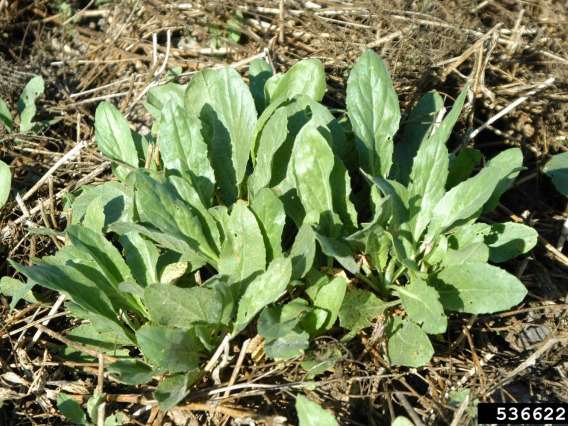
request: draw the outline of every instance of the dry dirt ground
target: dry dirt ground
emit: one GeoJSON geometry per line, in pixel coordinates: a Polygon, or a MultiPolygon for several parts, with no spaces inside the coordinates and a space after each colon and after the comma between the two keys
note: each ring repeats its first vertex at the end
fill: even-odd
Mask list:
{"type": "MultiPolygon", "coordinates": [[[[99,102],[108,99],[128,114],[136,129],[150,124],[142,105],[146,87],[166,80],[166,72],[156,74],[167,56],[166,69],[181,66],[178,82],[186,83],[197,69],[233,65],[246,79],[249,62],[267,49],[277,69],[283,72],[302,58],[320,58],[328,74],[328,89],[324,102],[331,107],[345,108],[345,82],[350,68],[365,49],[373,48],[387,64],[404,110],[412,106],[421,95],[433,88],[453,99],[469,78],[476,98],[473,109],[463,114],[449,143],[450,151],[460,144],[468,127],[474,129],[523,96],[529,97],[481,133],[471,144],[489,158],[509,146],[522,147],[526,168],[497,211],[486,220],[522,221],[534,227],[542,237],[534,251],[504,265],[527,285],[530,294],[517,309],[492,315],[453,315],[446,336],[435,343],[436,355],[429,364],[419,369],[391,368],[384,363],[380,348],[369,344],[371,328],[346,345],[340,345],[334,333],[314,343],[323,360],[334,349],[342,352],[342,361],[319,377],[317,385],[304,391],[306,395],[334,413],[342,424],[388,425],[395,415],[405,415],[418,424],[476,424],[476,404],[481,401],[568,402],[568,252],[556,249],[567,214],[566,202],[540,170],[553,153],[568,151],[568,2],[551,0],[355,1],[326,0],[306,1],[242,1],[236,6],[214,1],[118,0],[114,1],[0,0],[0,94],[13,112],[25,83],[34,75],[42,75],[46,82],[46,93],[38,102],[38,119],[61,119],[40,134],[7,134],[0,129],[0,157],[9,164],[13,177],[13,194],[1,212],[0,275],[19,278],[5,260],[11,258],[25,265],[57,249],[51,237],[26,233],[26,221],[62,230],[67,220],[62,211],[61,196],[84,183],[100,183],[111,177],[109,163],[100,155],[93,140],[94,111],[99,102]],[[229,40],[226,28],[229,17],[238,9],[243,15],[240,41],[229,40]],[[88,144],[78,155],[51,170],[52,166],[82,139],[88,144]],[[554,82],[537,88],[553,76],[554,82]],[[16,203],[15,192],[23,197],[16,203]]],[[[235,366],[236,356],[224,370],[219,384],[203,379],[179,409],[166,413],[159,412],[148,399],[150,388],[122,386],[103,377],[100,382],[97,362],[73,362],[63,358],[58,350],[74,323],[62,316],[53,318],[37,340],[32,339],[50,306],[20,302],[11,313],[9,307],[10,298],[0,294],[0,425],[37,424],[66,424],[56,408],[55,398],[59,389],[85,402],[99,383],[108,395],[107,414],[123,412],[125,424],[257,424],[298,423],[294,408],[295,385],[306,376],[299,359],[282,367],[247,356],[238,372],[237,383],[245,384],[220,402],[212,404],[206,392],[226,386],[235,366]]],[[[42,295],[52,302],[57,295],[46,293],[42,295]]]]}

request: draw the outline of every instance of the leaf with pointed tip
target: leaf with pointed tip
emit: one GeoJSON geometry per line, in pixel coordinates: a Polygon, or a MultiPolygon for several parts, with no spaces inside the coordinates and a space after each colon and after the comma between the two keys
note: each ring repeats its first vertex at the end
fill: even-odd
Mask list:
{"type": "Polygon", "coordinates": [[[492,211],[497,205],[502,194],[509,188],[523,168],[522,169],[523,159],[523,155],[520,148],[511,148],[500,153],[489,161],[487,163],[486,168],[491,168],[498,171],[497,184],[491,196],[487,202],[483,207],[483,214],[492,211]]]}
{"type": "Polygon", "coordinates": [[[281,257],[273,260],[263,274],[254,279],[247,287],[239,303],[237,315],[232,334],[233,336],[241,332],[253,318],[257,314],[266,306],[276,301],[287,287],[291,277],[292,267],[290,259],[281,257]]]}
{"type": "Polygon", "coordinates": [[[44,93],[44,79],[40,76],[35,76],[27,83],[18,101],[18,114],[20,117],[20,125],[19,132],[26,132],[31,130],[35,123],[32,121],[36,113],[36,107],[35,102],[40,95],[44,93]]]}
{"type": "Polygon", "coordinates": [[[292,262],[292,279],[299,279],[304,277],[312,267],[316,252],[316,235],[311,225],[309,224],[302,224],[291,248],[289,257],[292,262]]]}
{"type": "MultiPolygon", "coordinates": [[[[95,137],[100,151],[108,157],[134,167],[138,167],[138,156],[136,148],[128,122],[117,108],[108,102],[101,102],[97,108],[95,114],[95,137]]],[[[112,165],[113,172],[119,180],[125,181],[129,171],[127,168],[113,164],[112,165]]]]}
{"type": "Polygon", "coordinates": [[[347,108],[354,132],[357,137],[356,144],[361,168],[370,175],[383,177],[389,173],[392,164],[393,144],[392,139],[399,127],[400,113],[398,98],[394,89],[390,75],[386,67],[377,54],[371,50],[367,50],[359,59],[350,74],[347,85],[347,96],[346,100],[347,108]]]}
{"type": "Polygon", "coordinates": [[[158,282],[158,274],[156,269],[159,253],[155,245],[150,241],[143,238],[141,234],[136,232],[129,232],[119,237],[119,241],[123,248],[126,261],[129,267],[137,281],[141,286],[146,287],[153,283],[158,282]]]}
{"type": "Polygon", "coordinates": [[[273,259],[281,256],[282,252],[282,233],[284,228],[286,216],[282,202],[269,188],[262,188],[256,195],[250,204],[250,208],[256,217],[263,235],[266,249],[267,261],[271,261],[273,259]]]}

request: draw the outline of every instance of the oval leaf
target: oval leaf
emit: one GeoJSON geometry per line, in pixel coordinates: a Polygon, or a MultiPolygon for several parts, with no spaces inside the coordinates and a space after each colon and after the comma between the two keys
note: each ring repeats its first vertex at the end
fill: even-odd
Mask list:
{"type": "Polygon", "coordinates": [[[325,71],[323,65],[319,59],[305,59],[292,66],[279,81],[270,98],[275,99],[282,97],[290,99],[296,95],[301,94],[308,96],[319,103],[322,100],[326,89],[326,84],[325,71]]]}

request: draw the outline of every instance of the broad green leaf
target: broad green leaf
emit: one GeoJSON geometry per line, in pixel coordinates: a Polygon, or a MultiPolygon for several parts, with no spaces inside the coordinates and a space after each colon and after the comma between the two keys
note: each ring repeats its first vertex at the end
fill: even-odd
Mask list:
{"type": "Polygon", "coordinates": [[[7,164],[0,160],[0,208],[5,204],[9,196],[11,188],[11,173],[9,168],[7,164]]]}
{"type": "MultiPolygon", "coordinates": [[[[315,224],[320,222],[321,215],[333,216],[333,202],[330,181],[330,177],[334,164],[334,157],[331,149],[324,138],[315,127],[308,124],[301,130],[296,139],[292,156],[292,166],[294,179],[298,194],[307,215],[313,218],[315,224]]],[[[336,223],[337,219],[332,219],[332,223],[336,223]]],[[[330,226],[333,224],[326,224],[322,226],[330,226]]]]}
{"type": "Polygon", "coordinates": [[[157,372],[149,365],[137,359],[130,358],[132,359],[119,360],[111,364],[107,367],[109,373],[116,379],[125,384],[134,385],[148,383],[157,372]]]}
{"type": "Polygon", "coordinates": [[[354,336],[359,330],[370,327],[372,324],[370,321],[380,316],[384,309],[384,303],[371,292],[360,289],[355,289],[354,291],[346,293],[339,311],[340,326],[349,330],[348,337],[344,337],[346,340],[354,336]]]}
{"type": "Polygon", "coordinates": [[[339,158],[335,157],[334,167],[333,168],[330,177],[330,183],[334,210],[340,218],[346,233],[353,233],[358,227],[358,216],[355,207],[349,198],[352,191],[351,184],[351,180],[348,172],[344,165],[339,158]]]}
{"type": "Polygon", "coordinates": [[[443,232],[448,232],[453,228],[462,224],[473,218],[477,218],[480,214],[483,206],[492,195],[499,181],[500,171],[494,167],[486,167],[475,176],[459,184],[446,193],[433,209],[431,226],[443,232]]]}
{"type": "Polygon", "coordinates": [[[201,370],[197,369],[197,368],[182,375],[172,375],[166,376],[153,392],[153,396],[158,403],[158,407],[161,411],[166,412],[171,409],[183,400],[190,392],[190,388],[202,375],[201,370]]]}
{"type": "Polygon", "coordinates": [[[7,105],[4,100],[0,96],[0,120],[5,126],[8,133],[12,133],[13,131],[13,122],[11,114],[9,109],[7,105]]]}
{"type": "Polygon", "coordinates": [[[410,177],[410,183],[408,187],[410,218],[416,217],[412,232],[414,239],[418,240],[432,218],[433,210],[437,203],[445,195],[445,186],[448,174],[449,160],[446,144],[454,125],[459,117],[468,90],[467,85],[456,101],[451,111],[436,130],[420,147],[414,159],[413,166],[410,177]]]}
{"type": "Polygon", "coordinates": [[[237,314],[237,318],[235,322],[232,335],[234,336],[241,332],[261,309],[276,301],[285,290],[291,278],[292,267],[290,259],[286,258],[277,258],[272,261],[265,272],[256,278],[248,285],[239,303],[237,314]]]}
{"type": "Polygon", "coordinates": [[[303,224],[300,228],[290,251],[289,257],[292,263],[292,279],[299,279],[304,277],[312,267],[316,251],[316,235],[311,225],[307,224],[303,224]]]}
{"type": "Polygon", "coordinates": [[[228,233],[230,218],[227,207],[220,205],[212,207],[208,210],[210,215],[214,219],[217,224],[217,228],[219,232],[220,240],[222,242],[224,242],[228,233]]]}
{"type": "MultiPolygon", "coordinates": [[[[397,228],[409,220],[409,194],[407,188],[397,182],[380,177],[374,177],[362,171],[363,175],[371,185],[373,185],[386,197],[390,196],[392,205],[392,217],[391,221],[392,227],[397,228]]],[[[381,200],[377,206],[382,205],[381,200]]]]}
{"type": "Polygon", "coordinates": [[[326,84],[325,71],[323,65],[319,59],[306,59],[300,61],[290,68],[279,81],[270,98],[275,99],[282,97],[290,99],[296,95],[301,94],[308,96],[318,102],[322,101],[326,88],[326,84]]]}
{"type": "MultiPolygon", "coordinates": [[[[163,112],[166,107],[173,109],[184,106],[184,98],[187,86],[174,83],[168,83],[152,87],[148,92],[147,97],[147,102],[143,104],[145,107],[155,119],[158,124],[161,120],[163,112]]],[[[160,125],[160,131],[162,128],[161,123],[160,125]]]]}
{"type": "Polygon", "coordinates": [[[257,220],[254,215],[249,209],[244,202],[238,202],[234,205],[230,216],[228,232],[221,251],[218,273],[234,277],[236,281],[249,281],[265,270],[266,266],[266,251],[260,227],[257,220]]]}
{"type": "Polygon", "coordinates": [[[40,76],[35,76],[27,83],[18,101],[18,114],[20,117],[20,125],[19,132],[25,132],[30,131],[35,123],[32,121],[36,113],[36,107],[35,102],[40,95],[44,93],[44,79],[40,76]]]}
{"type": "Polygon", "coordinates": [[[276,100],[269,105],[265,109],[258,119],[256,124],[255,129],[253,136],[253,146],[251,150],[251,157],[254,169],[256,167],[256,156],[258,151],[260,138],[264,130],[265,126],[268,121],[277,110],[282,106],[286,106],[289,101],[285,98],[281,98],[276,100]]]}
{"type": "MultiPolygon", "coordinates": [[[[275,90],[280,82],[284,76],[282,73],[276,73],[269,78],[265,83],[264,88],[264,93],[267,105],[269,106],[278,99],[273,96],[275,90]]],[[[282,98],[285,99],[287,98],[282,98]]]]}
{"type": "Polygon", "coordinates": [[[447,326],[447,318],[444,313],[444,309],[439,300],[439,296],[436,290],[421,279],[417,279],[410,284],[405,286],[398,286],[397,290],[404,306],[406,312],[412,321],[422,325],[422,329],[427,333],[432,334],[436,334],[445,333],[447,326]]]}
{"type": "Polygon", "coordinates": [[[232,19],[227,20],[227,25],[225,29],[226,33],[228,39],[235,43],[239,42],[241,38],[241,25],[243,24],[244,20],[242,12],[238,10],[232,14],[232,19]]]}
{"type": "Polygon", "coordinates": [[[60,412],[72,422],[77,425],[85,425],[89,424],[86,415],[78,401],[74,398],[59,391],[57,398],[57,407],[60,412]]]}
{"type": "Polygon", "coordinates": [[[308,314],[307,319],[304,323],[308,331],[312,334],[325,332],[331,328],[335,323],[346,292],[347,282],[344,278],[339,276],[331,279],[325,276],[325,285],[316,285],[308,288],[307,291],[313,302],[314,310],[322,310],[326,313],[320,317],[317,313],[314,315],[308,314]]]}
{"type": "Polygon", "coordinates": [[[96,283],[91,280],[70,266],[62,265],[36,265],[32,267],[24,267],[10,260],[10,264],[21,273],[46,288],[63,293],[72,301],[84,309],[90,319],[96,316],[100,324],[102,320],[111,329],[115,331],[120,331],[121,336],[133,341],[132,335],[120,322],[117,318],[117,314],[114,310],[111,302],[105,291],[99,287],[101,283],[96,283]]]}
{"type": "Polygon", "coordinates": [[[182,372],[192,370],[198,367],[200,345],[194,337],[188,332],[170,327],[145,324],[136,333],[137,342],[143,353],[150,363],[163,368],[171,372],[182,372]]]}
{"type": "Polygon", "coordinates": [[[564,152],[553,156],[553,158],[547,163],[543,169],[544,173],[548,175],[552,180],[552,182],[558,191],[566,197],[568,197],[568,152],[564,152]]]}
{"type": "Polygon", "coordinates": [[[457,250],[452,249],[448,249],[441,263],[442,268],[458,265],[466,263],[486,263],[489,259],[490,251],[486,244],[482,242],[476,242],[465,247],[465,248],[457,250]]]}
{"type": "Polygon", "coordinates": [[[448,177],[446,184],[446,190],[449,190],[470,177],[475,166],[479,165],[481,158],[481,152],[473,148],[464,148],[459,153],[450,166],[448,177]]]}
{"type": "Polygon", "coordinates": [[[221,309],[219,316],[219,324],[228,325],[233,319],[236,312],[236,302],[241,295],[241,283],[235,282],[234,278],[226,275],[215,275],[207,280],[202,286],[203,287],[215,290],[215,297],[221,309]]]}
{"type": "Polygon", "coordinates": [[[116,333],[112,331],[100,332],[95,329],[92,324],[88,323],[86,324],[82,324],[72,330],[67,336],[71,340],[89,348],[95,349],[97,351],[117,357],[129,357],[129,351],[124,349],[123,350],[123,345],[131,345],[131,342],[122,338],[116,333]]]}
{"type": "MultiPolygon", "coordinates": [[[[204,110],[208,105],[210,109],[217,94],[215,86],[216,84],[219,72],[211,69],[206,68],[196,73],[190,81],[185,91],[184,98],[184,107],[189,117],[204,119],[204,114],[208,114],[204,110]]],[[[206,131],[203,135],[205,141],[208,141],[207,134],[210,135],[211,129],[208,134],[206,131]]]]}
{"type": "Polygon", "coordinates": [[[263,129],[258,142],[256,157],[256,163],[253,174],[249,179],[249,188],[254,195],[262,188],[267,186],[271,180],[273,163],[276,153],[287,137],[287,108],[279,108],[271,115],[263,129]]]}
{"type": "MultiPolygon", "coordinates": [[[[101,102],[96,110],[95,117],[95,137],[100,151],[108,157],[134,167],[138,167],[138,155],[128,122],[117,108],[108,102],[101,102]]],[[[124,167],[112,163],[113,172],[119,180],[125,181],[129,170],[124,167]]]]}
{"type": "Polygon", "coordinates": [[[475,314],[490,313],[506,310],[520,303],[527,294],[527,288],[514,276],[502,269],[485,263],[468,263],[447,268],[438,273],[431,283],[439,292],[441,301],[445,309],[475,314]]]}
{"type": "Polygon", "coordinates": [[[427,264],[432,265],[436,264],[443,260],[448,250],[448,240],[445,235],[441,234],[437,238],[432,244],[432,249],[424,256],[424,260],[427,264]]]}
{"type": "Polygon", "coordinates": [[[389,172],[392,164],[393,144],[392,138],[398,129],[400,118],[400,112],[398,98],[394,89],[388,70],[377,54],[371,50],[367,50],[359,59],[350,74],[347,85],[347,96],[346,100],[347,108],[354,132],[357,137],[356,144],[361,168],[372,176],[378,176],[385,177],[389,172]]]}
{"type": "Polygon", "coordinates": [[[411,367],[419,367],[424,365],[429,362],[434,353],[434,350],[428,337],[421,327],[410,321],[403,321],[398,316],[387,323],[385,329],[388,339],[388,360],[391,365],[399,365],[411,367]]]}
{"type": "Polygon", "coordinates": [[[89,206],[96,198],[100,198],[104,207],[104,223],[103,230],[106,231],[110,224],[119,221],[133,221],[133,191],[125,185],[117,181],[108,181],[103,184],[95,186],[83,186],[81,190],[85,191],[73,201],[71,205],[73,209],[72,218],[72,224],[78,224],[84,221],[87,210],[89,206]]]}
{"type": "Polygon", "coordinates": [[[448,236],[448,243],[449,247],[456,250],[465,248],[471,244],[484,242],[485,235],[490,232],[490,225],[483,223],[476,223],[460,227],[455,232],[448,236]]]}
{"type": "Polygon", "coordinates": [[[498,203],[501,196],[512,184],[522,169],[523,159],[523,155],[520,148],[511,148],[500,153],[489,161],[485,168],[491,168],[498,171],[497,184],[491,196],[487,202],[483,207],[483,214],[494,210],[498,203]]]}
{"type": "Polygon", "coordinates": [[[32,289],[36,284],[33,280],[26,283],[16,279],[4,275],[0,280],[0,293],[4,296],[12,297],[10,304],[10,313],[21,299],[31,303],[36,303],[40,301],[37,296],[37,295],[32,292],[32,289]]]}
{"type": "Polygon", "coordinates": [[[119,241],[124,250],[125,259],[133,275],[141,286],[146,287],[153,283],[158,282],[158,274],[156,269],[159,253],[155,245],[150,241],[142,237],[141,233],[133,232],[129,232],[119,237],[119,241]]]}
{"type": "Polygon", "coordinates": [[[322,426],[320,425],[332,426],[339,425],[335,417],[329,412],[324,409],[318,404],[308,399],[302,395],[297,395],[295,407],[298,415],[299,422],[299,426],[322,426]]]}
{"type": "Polygon", "coordinates": [[[202,138],[197,120],[189,117],[181,107],[175,107],[171,104],[164,107],[160,127],[160,155],[168,174],[181,176],[188,181],[197,193],[202,204],[207,208],[211,207],[212,198],[214,190],[215,180],[214,172],[209,162],[207,145],[202,138]]]}
{"type": "Polygon", "coordinates": [[[538,234],[535,229],[519,223],[510,222],[506,223],[495,223],[491,225],[491,229],[485,236],[484,242],[489,246],[489,260],[495,263],[501,263],[525,253],[534,248],[538,240],[538,234]]]}
{"type": "Polygon", "coordinates": [[[353,250],[347,241],[341,237],[333,238],[334,237],[329,237],[319,232],[316,232],[316,240],[320,243],[323,253],[336,259],[341,265],[344,268],[353,274],[357,273],[359,269],[355,260],[353,250]]]}
{"type": "Polygon", "coordinates": [[[302,330],[299,324],[302,315],[310,309],[308,302],[303,299],[295,299],[285,305],[266,308],[261,312],[258,322],[258,332],[262,337],[266,339],[264,350],[268,357],[279,359],[288,359],[303,355],[305,349],[309,348],[309,334],[302,330]]]}
{"type": "Polygon", "coordinates": [[[266,250],[267,262],[282,255],[282,234],[284,227],[286,217],[283,204],[277,196],[268,188],[262,188],[256,195],[250,204],[250,208],[257,220],[264,239],[266,250]]]}
{"type": "Polygon", "coordinates": [[[441,96],[436,92],[432,91],[425,94],[411,111],[405,123],[404,131],[400,142],[395,145],[393,156],[395,167],[398,167],[397,180],[403,184],[408,185],[414,159],[420,147],[436,127],[436,119],[443,107],[444,102],[441,96]]]}
{"type": "Polygon", "coordinates": [[[272,70],[270,66],[265,60],[255,59],[251,64],[249,68],[249,88],[254,99],[257,112],[260,116],[264,110],[266,105],[266,100],[264,92],[264,87],[266,82],[272,75],[272,70]]]}
{"type": "Polygon", "coordinates": [[[93,199],[87,208],[83,221],[83,225],[93,231],[97,233],[102,233],[103,231],[105,218],[104,213],[104,206],[100,196],[93,199]]]}
{"type": "Polygon", "coordinates": [[[218,122],[215,126],[215,130],[211,144],[211,160],[221,191],[221,195],[226,204],[230,205],[235,202],[238,197],[237,185],[243,180],[252,147],[253,135],[257,119],[256,111],[253,98],[248,88],[236,70],[231,67],[225,67],[219,72],[216,85],[217,94],[213,100],[213,108],[216,113],[218,122]]]}
{"type": "Polygon", "coordinates": [[[195,325],[202,325],[211,324],[215,325],[219,323],[219,315],[222,309],[215,297],[216,293],[213,289],[200,287],[182,288],[166,284],[152,284],[144,290],[144,299],[149,313],[154,320],[159,324],[173,326],[185,329],[188,329],[195,325]]]}
{"type": "Polygon", "coordinates": [[[395,418],[391,424],[391,426],[414,426],[414,423],[407,418],[402,416],[399,416],[395,418]]]}
{"type": "Polygon", "coordinates": [[[90,254],[106,278],[118,289],[118,283],[132,279],[130,270],[118,250],[101,234],[93,231],[87,228],[76,225],[72,225],[66,228],[66,234],[73,245],[81,250],[90,254]]]}
{"type": "Polygon", "coordinates": [[[150,223],[164,233],[183,241],[196,253],[203,257],[207,261],[217,268],[218,256],[207,240],[200,222],[195,217],[187,206],[165,185],[161,184],[147,175],[142,170],[136,170],[135,200],[138,212],[142,220],[150,223]]]}

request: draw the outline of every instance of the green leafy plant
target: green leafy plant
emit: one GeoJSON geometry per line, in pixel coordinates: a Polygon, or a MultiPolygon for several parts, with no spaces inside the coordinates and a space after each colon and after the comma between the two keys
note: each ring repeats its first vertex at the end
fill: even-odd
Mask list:
{"type": "MultiPolygon", "coordinates": [[[[400,126],[400,109],[387,69],[375,52],[366,51],[354,67],[347,83],[347,113],[336,117],[321,103],[326,89],[324,66],[317,59],[302,60],[284,74],[275,74],[261,61],[251,64],[248,87],[233,68],[199,71],[187,85],[169,84],[151,89],[145,106],[155,119],[151,135],[144,137],[131,130],[126,120],[111,103],[100,103],[95,116],[95,137],[102,153],[118,162],[112,166],[117,180],[94,187],[87,186],[66,201],[73,209],[73,222],[64,233],[70,244],[31,267],[11,264],[34,282],[68,296],[67,306],[75,316],[90,320],[87,328],[114,333],[119,347],[135,346],[140,349],[143,359],[122,358],[108,369],[125,383],[140,384],[164,376],[154,393],[161,409],[167,410],[188,395],[190,387],[205,374],[202,364],[228,334],[252,333],[251,321],[265,341],[264,351],[275,360],[304,355],[312,338],[328,331],[338,322],[345,330],[345,341],[370,324],[369,320],[385,314],[389,363],[418,367],[428,362],[434,352],[428,334],[445,333],[449,312],[485,313],[507,309],[523,300],[527,290],[517,278],[487,261],[498,263],[527,252],[536,244],[536,231],[523,225],[475,223],[482,213],[493,210],[522,167],[522,153],[516,148],[500,153],[470,178],[479,158],[475,150],[464,150],[452,160],[445,145],[459,116],[467,92],[465,88],[444,120],[437,119],[444,104],[437,93],[427,93],[410,113],[398,144],[392,141],[400,126]],[[391,315],[395,308],[404,307],[404,315],[391,315]]],[[[100,351],[108,352],[108,343],[101,338],[100,351]]],[[[325,369],[339,357],[329,355],[325,369]]]]}
{"type": "Polygon", "coordinates": [[[552,159],[546,164],[544,168],[544,172],[551,178],[552,182],[558,191],[568,198],[568,153],[559,153],[561,154],[554,155],[552,159]]]}
{"type": "Polygon", "coordinates": [[[0,160],[0,210],[8,199],[10,193],[11,185],[11,173],[9,168],[7,164],[0,160]]]}
{"type": "MultiPolygon", "coordinates": [[[[60,120],[43,121],[39,123],[33,121],[37,109],[35,103],[38,98],[44,93],[44,79],[40,76],[35,76],[27,83],[19,98],[17,108],[17,114],[19,118],[19,124],[18,131],[21,133],[29,131],[33,131],[38,132],[60,120]]],[[[5,101],[0,96],[0,120],[4,125],[8,133],[16,133],[15,122],[5,101]]]]}

